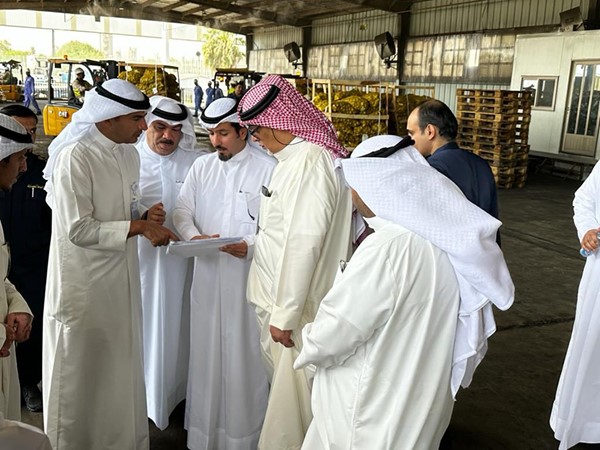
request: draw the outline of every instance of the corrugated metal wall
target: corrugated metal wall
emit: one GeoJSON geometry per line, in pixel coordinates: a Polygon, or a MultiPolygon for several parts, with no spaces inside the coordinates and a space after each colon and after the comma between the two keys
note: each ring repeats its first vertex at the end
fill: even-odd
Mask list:
{"type": "Polygon", "coordinates": [[[281,26],[267,29],[253,35],[253,50],[263,50],[279,48],[283,54],[283,46],[291,42],[295,42],[302,47],[302,29],[288,26],[281,26]]]}
{"type": "MultiPolygon", "coordinates": [[[[454,0],[451,5],[444,6],[442,0],[416,2],[412,9],[410,34],[413,38],[435,35],[458,35],[465,33],[482,32],[505,29],[507,33],[515,33],[515,28],[557,26],[560,22],[559,12],[580,6],[584,18],[588,16],[589,0],[454,0]]],[[[364,79],[390,81],[395,80],[395,72],[384,68],[374,49],[373,38],[377,35],[388,31],[394,36],[399,34],[399,15],[377,11],[370,11],[365,13],[343,15],[314,21],[311,33],[312,38],[308,72],[308,77],[347,79],[364,79]]],[[[253,37],[254,44],[249,56],[250,68],[261,71],[280,73],[290,73],[294,70],[285,59],[282,49],[285,44],[294,41],[302,46],[302,29],[290,27],[276,27],[256,33],[253,37]]],[[[458,84],[451,82],[438,85],[453,92],[458,84]]],[[[455,93],[443,96],[453,105],[455,93]]],[[[486,78],[487,82],[498,83],[506,81],[486,78]]],[[[471,82],[484,82],[476,77],[471,82]]],[[[501,51],[491,47],[488,52],[501,51]]],[[[468,80],[458,78],[463,82],[468,80]]],[[[504,63],[511,64],[511,60],[504,63]]]]}
{"type": "Polygon", "coordinates": [[[288,61],[282,48],[274,48],[276,49],[258,50],[252,51],[249,56],[249,68],[261,72],[281,74],[293,74],[295,68],[288,61]]]}
{"type": "Polygon", "coordinates": [[[369,42],[339,45],[318,46],[311,49],[308,64],[309,69],[307,76],[311,78],[320,78],[350,80],[394,81],[396,77],[396,68],[387,69],[379,57],[373,43],[369,42]]]}
{"type": "Polygon", "coordinates": [[[580,6],[583,17],[587,17],[589,0],[470,0],[456,1],[451,5],[444,6],[443,0],[432,0],[416,3],[412,9],[410,32],[410,36],[418,36],[467,32],[553,25],[560,24],[559,12],[580,6]]]}
{"type": "Polygon", "coordinates": [[[313,46],[341,43],[372,42],[373,38],[378,35],[388,31],[395,37],[398,33],[398,24],[399,20],[397,15],[378,11],[370,11],[365,13],[346,15],[313,21],[312,40],[313,46]]]}

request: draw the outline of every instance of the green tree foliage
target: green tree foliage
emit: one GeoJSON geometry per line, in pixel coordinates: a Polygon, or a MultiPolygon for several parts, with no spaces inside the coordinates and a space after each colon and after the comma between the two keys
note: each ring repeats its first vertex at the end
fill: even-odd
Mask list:
{"type": "Polygon", "coordinates": [[[13,50],[9,42],[5,40],[0,40],[0,60],[8,60],[13,59],[21,61],[24,61],[25,57],[30,53],[29,51],[17,50],[13,50]]]}
{"type": "Polygon", "coordinates": [[[239,49],[245,45],[244,39],[238,35],[214,29],[211,29],[206,31],[205,41],[202,47],[203,60],[206,67],[213,69],[235,67],[238,61],[246,54],[239,49]]]}
{"type": "Polygon", "coordinates": [[[103,52],[92,46],[86,43],[78,41],[69,41],[60,47],[56,52],[56,56],[61,57],[67,55],[70,60],[95,59],[102,59],[105,57],[103,52]]]}

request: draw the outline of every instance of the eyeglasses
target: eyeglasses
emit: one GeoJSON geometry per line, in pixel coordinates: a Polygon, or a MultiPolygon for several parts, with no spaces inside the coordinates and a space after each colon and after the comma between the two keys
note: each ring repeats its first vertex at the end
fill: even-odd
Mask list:
{"type": "Polygon", "coordinates": [[[261,127],[257,125],[258,126],[247,126],[248,131],[251,136],[256,136],[256,134],[260,129],[261,127]]]}

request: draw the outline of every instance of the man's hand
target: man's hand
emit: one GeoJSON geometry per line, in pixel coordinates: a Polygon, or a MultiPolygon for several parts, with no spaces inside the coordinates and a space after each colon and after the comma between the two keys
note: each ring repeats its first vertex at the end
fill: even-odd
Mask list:
{"type": "Polygon", "coordinates": [[[215,238],[219,238],[220,236],[219,234],[207,235],[200,234],[202,235],[198,235],[191,238],[191,240],[198,240],[215,238]]]}
{"type": "Polygon", "coordinates": [[[6,325],[11,328],[15,331],[15,335],[14,340],[19,343],[26,341],[29,337],[32,327],[32,321],[33,317],[27,313],[9,313],[6,318],[6,325]]]}
{"type": "Polygon", "coordinates": [[[242,258],[246,257],[248,249],[248,244],[244,241],[240,241],[242,242],[227,245],[220,247],[219,250],[226,253],[238,258],[242,258]]]}
{"type": "Polygon", "coordinates": [[[6,331],[6,339],[4,343],[0,349],[0,358],[7,357],[10,355],[10,348],[15,339],[16,332],[13,328],[4,323],[0,323],[0,326],[4,326],[6,331]]]}
{"type": "Polygon", "coordinates": [[[600,229],[591,229],[586,232],[581,242],[581,247],[588,251],[594,251],[598,248],[599,244],[598,239],[598,234],[600,231],[600,229]]]}
{"type": "Polygon", "coordinates": [[[290,348],[294,346],[294,343],[291,338],[292,330],[281,330],[271,325],[270,327],[270,331],[273,341],[280,343],[286,347],[290,348]]]}
{"type": "Polygon", "coordinates": [[[165,221],[166,217],[166,213],[162,201],[150,207],[150,208],[147,212],[147,220],[163,225],[165,221]]]}
{"type": "Polygon", "coordinates": [[[146,226],[144,228],[141,234],[147,239],[149,240],[154,247],[168,245],[170,241],[179,241],[178,236],[169,229],[163,226],[151,221],[145,221],[146,226]]]}

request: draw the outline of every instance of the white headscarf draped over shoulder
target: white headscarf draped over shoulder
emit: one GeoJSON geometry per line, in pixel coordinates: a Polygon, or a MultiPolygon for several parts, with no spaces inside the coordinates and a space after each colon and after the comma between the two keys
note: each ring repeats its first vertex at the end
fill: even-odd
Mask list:
{"type": "MultiPolygon", "coordinates": [[[[170,98],[162,96],[156,95],[149,98],[151,107],[146,117],[146,122],[149,127],[156,120],[164,122],[171,126],[176,126],[181,125],[182,137],[178,147],[187,151],[195,151],[196,137],[194,128],[192,115],[187,107],[170,98]]],[[[146,140],[146,131],[141,135],[140,140],[146,140]]]]}
{"type": "Polygon", "coordinates": [[[466,387],[470,384],[475,369],[486,353],[487,339],[496,329],[492,308],[492,303],[501,310],[509,309],[514,300],[514,286],[502,253],[496,242],[496,233],[501,223],[468,200],[454,183],[431,167],[413,146],[405,146],[394,152],[394,146],[402,147],[401,138],[396,136],[380,136],[365,141],[355,148],[350,159],[340,160],[347,184],[355,190],[369,208],[379,217],[401,225],[425,239],[447,253],[456,275],[460,294],[460,304],[454,348],[451,387],[454,396],[461,386],[466,387]]]}
{"type": "MultiPolygon", "coordinates": [[[[115,78],[106,81],[101,85],[86,93],[83,107],[73,115],[72,120],[62,132],[53,140],[48,149],[49,158],[43,173],[45,179],[50,180],[58,154],[65,148],[76,143],[87,133],[91,126],[106,120],[140,111],[147,111],[150,107],[149,98],[130,82],[115,78]]],[[[46,190],[50,193],[51,181],[46,184],[46,190]]]]}
{"type": "Polygon", "coordinates": [[[1,160],[9,156],[22,150],[33,148],[32,138],[31,134],[18,122],[11,117],[4,114],[0,114],[0,160],[1,160]]]}

